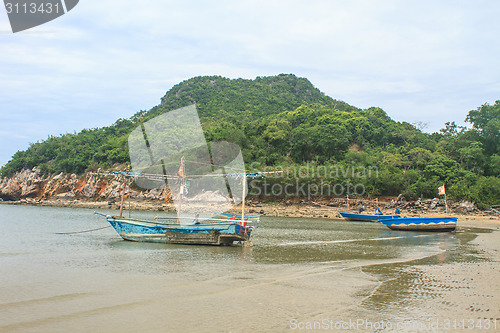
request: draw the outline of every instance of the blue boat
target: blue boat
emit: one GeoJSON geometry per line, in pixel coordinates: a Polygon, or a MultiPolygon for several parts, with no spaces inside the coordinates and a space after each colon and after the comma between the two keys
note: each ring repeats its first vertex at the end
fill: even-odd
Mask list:
{"type": "MultiPolygon", "coordinates": [[[[230,213],[218,212],[215,217],[217,218],[224,219],[233,219],[240,220],[242,219],[242,215],[240,214],[234,214],[230,213]]],[[[254,221],[260,221],[260,214],[245,214],[244,217],[245,220],[254,221]]]]}
{"type": "Polygon", "coordinates": [[[406,218],[388,219],[384,219],[380,220],[384,225],[393,230],[418,231],[452,231],[456,229],[457,219],[456,217],[428,217],[424,218],[406,218]]]}
{"type": "Polygon", "coordinates": [[[191,221],[192,224],[182,224],[178,223],[178,218],[162,218],[169,219],[165,222],[161,221],[153,221],[134,219],[107,215],[106,219],[122,238],[129,241],[180,244],[219,245],[230,245],[234,242],[243,241],[249,241],[252,231],[255,227],[246,225],[246,222],[211,219],[207,219],[200,223],[198,220],[191,221]]]}
{"type": "Polygon", "coordinates": [[[135,172],[126,171],[114,172],[124,180],[121,196],[120,211],[118,216],[105,216],[107,220],[124,240],[143,242],[212,245],[230,245],[236,241],[248,241],[255,227],[247,225],[248,217],[245,213],[245,198],[248,192],[247,177],[262,177],[264,173],[257,172],[247,173],[240,147],[228,142],[207,142],[204,135],[195,105],[186,107],[164,113],[151,119],[137,127],[129,134],[128,143],[131,165],[135,172]],[[168,189],[172,199],[177,216],[157,218],[149,220],[135,219],[123,217],[123,208],[127,181],[133,177],[136,186],[145,189],[168,189]],[[213,212],[225,212],[240,204],[244,219],[233,214],[218,219],[213,212]]]}
{"type": "Polygon", "coordinates": [[[394,215],[372,214],[363,214],[351,213],[338,210],[339,213],[344,219],[352,221],[362,221],[375,222],[383,220],[392,219],[396,219],[400,216],[396,214],[394,215]]]}

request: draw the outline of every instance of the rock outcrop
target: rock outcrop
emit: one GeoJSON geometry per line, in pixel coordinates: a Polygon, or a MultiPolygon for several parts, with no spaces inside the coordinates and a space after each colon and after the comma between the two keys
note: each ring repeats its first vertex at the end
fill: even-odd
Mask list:
{"type": "MultiPolygon", "coordinates": [[[[44,175],[37,167],[30,170],[24,170],[17,173],[12,177],[0,179],[0,199],[7,201],[17,201],[25,199],[31,199],[39,201],[50,199],[79,199],[95,201],[112,201],[119,200],[122,192],[123,184],[123,179],[118,175],[109,176],[109,174],[89,173],[79,176],[75,174],[66,174],[62,173],[54,175],[44,175]]],[[[130,197],[135,200],[154,200],[163,202],[170,201],[171,195],[167,189],[157,189],[141,191],[133,189],[126,185],[125,192],[130,197]]]]}
{"type": "MultiPolygon", "coordinates": [[[[53,205],[57,206],[115,208],[119,206],[123,185],[123,180],[122,176],[99,172],[81,175],[60,173],[56,174],[45,174],[36,168],[30,170],[23,170],[8,178],[0,179],[0,200],[31,204],[53,205]]],[[[350,199],[350,209],[357,212],[361,207],[367,212],[375,212],[377,205],[387,213],[399,208],[407,214],[437,213],[441,214],[445,213],[445,201],[441,198],[411,201],[405,201],[400,198],[393,198],[385,197],[380,202],[363,198],[350,199]]],[[[274,198],[273,202],[279,202],[285,211],[280,213],[280,208],[274,213],[266,208],[266,213],[277,216],[294,216],[331,217],[328,212],[318,211],[322,208],[332,210],[333,207],[344,209],[347,200],[342,197],[320,197],[307,200],[297,197],[284,199],[274,198]],[[292,207],[295,207],[296,215],[291,214],[292,207]]],[[[174,211],[172,196],[167,188],[142,190],[126,184],[125,193],[132,203],[132,209],[147,210],[174,211]]],[[[464,214],[471,215],[480,213],[475,203],[466,201],[458,202],[448,201],[448,212],[454,214],[464,214]]],[[[260,201],[256,198],[248,198],[247,203],[248,207],[259,207],[260,201]]],[[[204,199],[204,195],[214,199],[219,197],[214,193],[207,193],[201,195],[200,199],[204,199]]]]}

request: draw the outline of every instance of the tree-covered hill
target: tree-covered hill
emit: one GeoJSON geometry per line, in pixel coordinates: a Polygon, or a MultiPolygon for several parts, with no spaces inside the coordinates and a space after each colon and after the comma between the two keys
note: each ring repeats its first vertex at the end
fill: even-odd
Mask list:
{"type": "Polygon", "coordinates": [[[311,84],[307,79],[289,75],[282,74],[277,76],[258,78],[251,80],[239,79],[233,80],[217,76],[196,77],[182,82],[171,88],[161,100],[160,104],[147,111],[140,111],[128,119],[119,119],[111,126],[94,129],[86,129],[77,134],[67,134],[59,136],[51,136],[44,140],[33,144],[25,151],[19,151],[13,157],[1,170],[2,176],[6,177],[25,168],[40,167],[43,171],[52,172],[83,173],[87,168],[109,167],[115,163],[128,163],[127,136],[139,124],[165,112],[195,103],[209,140],[226,140],[235,141],[243,145],[248,142],[246,132],[256,121],[260,123],[262,119],[285,111],[292,111],[304,104],[318,103],[340,110],[358,110],[348,104],[326,96],[311,84]]]}
{"type": "Polygon", "coordinates": [[[296,169],[306,165],[330,171],[344,170],[331,178],[317,175],[302,180],[317,183],[345,184],[353,181],[364,186],[364,195],[371,196],[402,194],[409,199],[435,196],[437,187],[445,183],[452,197],[474,201],[483,206],[500,203],[500,100],[493,105],[485,104],[470,112],[466,120],[471,124],[471,128],[458,127],[452,120],[439,133],[429,134],[423,133],[412,124],[393,121],[381,108],[359,109],[325,95],[304,78],[283,74],[269,77],[259,77],[254,80],[237,79],[233,80],[217,76],[196,77],[177,84],[164,95],[160,104],[147,111],[141,111],[128,119],[120,119],[108,127],[84,130],[79,133],[54,136],[33,144],[25,151],[19,151],[1,170],[2,177],[7,177],[21,170],[36,167],[47,173],[77,173],[129,163],[127,144],[128,134],[141,123],[165,112],[196,103],[207,141],[226,140],[240,145],[247,165],[258,168],[296,169]],[[376,176],[366,177],[344,171],[354,167],[360,169],[369,167],[377,171],[376,176]]]}

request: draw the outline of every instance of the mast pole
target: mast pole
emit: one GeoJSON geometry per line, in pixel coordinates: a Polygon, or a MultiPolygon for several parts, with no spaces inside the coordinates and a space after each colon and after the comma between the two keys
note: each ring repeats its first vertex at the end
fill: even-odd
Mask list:
{"type": "Polygon", "coordinates": [[[178,220],[177,218],[177,223],[180,223],[180,214],[182,202],[183,183],[183,181],[181,178],[181,183],[179,193],[179,209],[177,210],[177,214],[178,220]]]}
{"type": "Polygon", "coordinates": [[[120,207],[119,216],[122,217],[123,217],[123,209],[124,199],[125,191],[127,180],[127,179],[124,175],[124,181],[122,191],[120,207]]]}
{"type": "Polygon", "coordinates": [[[445,207],[446,216],[448,214],[448,210],[446,194],[445,185],[444,183],[442,186],[438,188],[438,195],[444,195],[445,207]]]}
{"type": "Polygon", "coordinates": [[[178,176],[182,179],[180,179],[179,199],[179,207],[177,211],[177,223],[180,224],[180,216],[182,204],[182,199],[185,183],[185,179],[184,160],[184,156],[182,156],[181,159],[181,164],[178,172],[178,176]]]}
{"type": "Polygon", "coordinates": [[[129,220],[131,217],[131,194],[129,190],[128,200],[129,216],[129,220]]]}
{"type": "Polygon", "coordinates": [[[446,193],[444,194],[445,206],[445,210],[447,216],[448,214],[448,208],[447,204],[446,193]]]}
{"type": "Polygon", "coordinates": [[[241,214],[242,218],[241,219],[243,224],[244,219],[245,201],[246,192],[245,194],[246,186],[246,176],[247,178],[246,171],[243,175],[243,179],[242,184],[243,182],[242,197],[242,212],[241,214]]]}

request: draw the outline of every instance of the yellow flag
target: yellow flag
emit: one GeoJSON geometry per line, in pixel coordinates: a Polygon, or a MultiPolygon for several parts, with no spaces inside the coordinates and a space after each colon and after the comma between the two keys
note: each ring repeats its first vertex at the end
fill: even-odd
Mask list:
{"type": "Polygon", "coordinates": [[[438,194],[441,195],[445,195],[445,185],[442,185],[442,186],[438,188],[438,194]]]}

